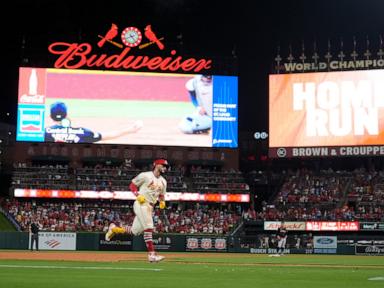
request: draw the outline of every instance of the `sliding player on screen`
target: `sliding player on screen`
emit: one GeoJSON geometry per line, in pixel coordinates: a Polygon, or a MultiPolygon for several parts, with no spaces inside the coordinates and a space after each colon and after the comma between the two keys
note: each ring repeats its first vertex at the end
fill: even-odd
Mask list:
{"type": "Polygon", "coordinates": [[[213,87],[212,82],[213,80],[211,75],[198,75],[193,78],[187,81],[186,85],[186,89],[188,90],[191,100],[191,101],[195,108],[195,112],[192,114],[185,117],[181,122],[179,126],[182,132],[189,134],[195,134],[208,133],[212,126],[212,111],[213,91],[213,87]]]}
{"type": "Polygon", "coordinates": [[[136,121],[130,126],[123,130],[115,131],[110,131],[107,133],[102,134],[98,132],[82,127],[75,127],[71,126],[71,121],[67,117],[67,113],[68,109],[65,103],[60,101],[53,103],[50,107],[50,118],[56,123],[53,125],[45,128],[45,141],[48,142],[76,143],[92,143],[97,142],[103,140],[110,140],[124,136],[127,134],[134,133],[141,129],[142,125],[142,121],[136,121]]]}

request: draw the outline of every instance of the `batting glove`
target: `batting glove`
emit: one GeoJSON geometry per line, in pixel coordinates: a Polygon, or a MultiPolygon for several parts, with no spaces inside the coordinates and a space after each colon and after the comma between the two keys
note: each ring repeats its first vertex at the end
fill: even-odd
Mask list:
{"type": "Polygon", "coordinates": [[[165,209],[166,206],[165,201],[160,201],[159,204],[159,208],[161,209],[165,209]]]}
{"type": "Polygon", "coordinates": [[[141,204],[145,203],[146,200],[144,196],[142,195],[138,195],[136,199],[137,199],[137,201],[141,204]]]}

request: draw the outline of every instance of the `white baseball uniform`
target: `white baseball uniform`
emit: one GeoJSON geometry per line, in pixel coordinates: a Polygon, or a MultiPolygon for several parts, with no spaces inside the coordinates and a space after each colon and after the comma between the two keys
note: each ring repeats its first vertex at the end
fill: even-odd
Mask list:
{"type": "Polygon", "coordinates": [[[287,235],[287,229],[282,227],[278,228],[277,236],[278,240],[278,248],[284,249],[286,245],[287,235]]]}
{"type": "Polygon", "coordinates": [[[147,172],[143,172],[137,175],[131,182],[139,188],[139,194],[144,196],[146,200],[145,203],[141,204],[136,200],[134,203],[134,207],[135,217],[132,226],[132,230],[131,230],[134,235],[138,235],[142,234],[144,230],[149,229],[153,229],[154,227],[152,215],[153,213],[153,208],[159,199],[161,195],[165,196],[167,184],[167,182],[163,176],[156,177],[152,171],[147,172]]]}

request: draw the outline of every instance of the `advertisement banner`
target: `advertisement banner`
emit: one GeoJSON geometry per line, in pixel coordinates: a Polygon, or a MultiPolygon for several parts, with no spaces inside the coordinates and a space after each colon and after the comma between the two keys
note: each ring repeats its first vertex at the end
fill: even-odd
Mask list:
{"type": "Polygon", "coordinates": [[[369,231],[384,231],[384,223],[376,222],[360,222],[360,230],[369,231]]]}
{"type": "Polygon", "coordinates": [[[155,248],[156,251],[185,251],[185,236],[183,235],[154,235],[153,237],[153,241],[155,248]]]}
{"type": "MultiPolygon", "coordinates": [[[[42,250],[76,250],[76,233],[58,232],[39,232],[39,249],[42,250]]],[[[31,237],[29,237],[29,248],[30,246],[31,237]]]]}
{"type": "Polygon", "coordinates": [[[307,221],[306,224],[306,230],[309,231],[359,231],[359,222],[357,221],[307,221]]]}
{"type": "Polygon", "coordinates": [[[358,243],[355,247],[355,254],[358,255],[384,255],[384,245],[358,245],[358,243]]]}
{"type": "Polygon", "coordinates": [[[316,254],[335,254],[337,253],[337,249],[331,248],[315,248],[314,250],[313,248],[313,253],[316,254]]]}
{"type": "MultiPolygon", "coordinates": [[[[306,227],[306,223],[303,221],[285,221],[284,224],[287,230],[290,231],[305,231],[306,227]]],[[[277,230],[281,225],[281,221],[264,221],[264,230],[277,230]]]]}
{"type": "Polygon", "coordinates": [[[311,157],[315,157],[330,156],[334,157],[365,156],[380,156],[384,155],[384,145],[368,145],[364,146],[338,146],[316,147],[287,147],[269,148],[269,157],[274,158],[289,158],[296,157],[300,158],[311,157]]]}
{"type": "Polygon", "coordinates": [[[99,250],[104,251],[131,251],[132,249],[132,235],[124,234],[119,234],[113,237],[114,238],[110,241],[106,241],[105,238],[105,234],[99,234],[99,250]]]}
{"type": "Polygon", "coordinates": [[[207,75],[135,72],[118,71],[67,69],[19,67],[19,100],[17,108],[17,120],[16,141],[22,141],[68,143],[84,143],[107,144],[180,146],[238,148],[238,76],[207,75]],[[189,90],[196,93],[196,109],[189,96],[189,90]],[[146,131],[146,127],[154,127],[149,135],[146,131]]]}
{"type": "Polygon", "coordinates": [[[337,247],[337,236],[315,236],[313,237],[314,247],[315,249],[319,248],[320,249],[336,249],[337,247]]]}
{"type": "MultiPolygon", "coordinates": [[[[61,190],[39,189],[28,189],[16,188],[14,191],[14,197],[33,198],[52,198],[75,199],[107,199],[130,200],[135,200],[136,196],[130,191],[103,191],[81,190],[61,190]]],[[[250,202],[250,196],[248,194],[206,193],[205,194],[184,192],[185,193],[177,192],[168,192],[165,197],[165,201],[192,201],[215,202],[250,202]]]]}
{"type": "Polygon", "coordinates": [[[187,236],[186,239],[186,251],[208,251],[223,252],[227,252],[227,239],[224,237],[205,237],[201,236],[191,237],[187,236]]]}
{"type": "MultiPolygon", "coordinates": [[[[185,252],[186,235],[180,234],[172,234],[174,235],[166,234],[153,234],[153,243],[156,251],[160,251],[163,252],[167,251],[174,252],[185,252]]],[[[147,251],[147,249],[144,241],[142,235],[133,237],[133,251],[147,251]]]]}

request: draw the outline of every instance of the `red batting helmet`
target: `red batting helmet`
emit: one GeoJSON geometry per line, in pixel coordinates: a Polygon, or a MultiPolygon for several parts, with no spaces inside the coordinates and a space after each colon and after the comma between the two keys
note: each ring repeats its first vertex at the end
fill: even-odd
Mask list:
{"type": "Polygon", "coordinates": [[[168,169],[169,165],[169,164],[167,160],[165,159],[156,159],[153,163],[153,167],[155,167],[157,165],[162,165],[167,167],[168,169]]]}

